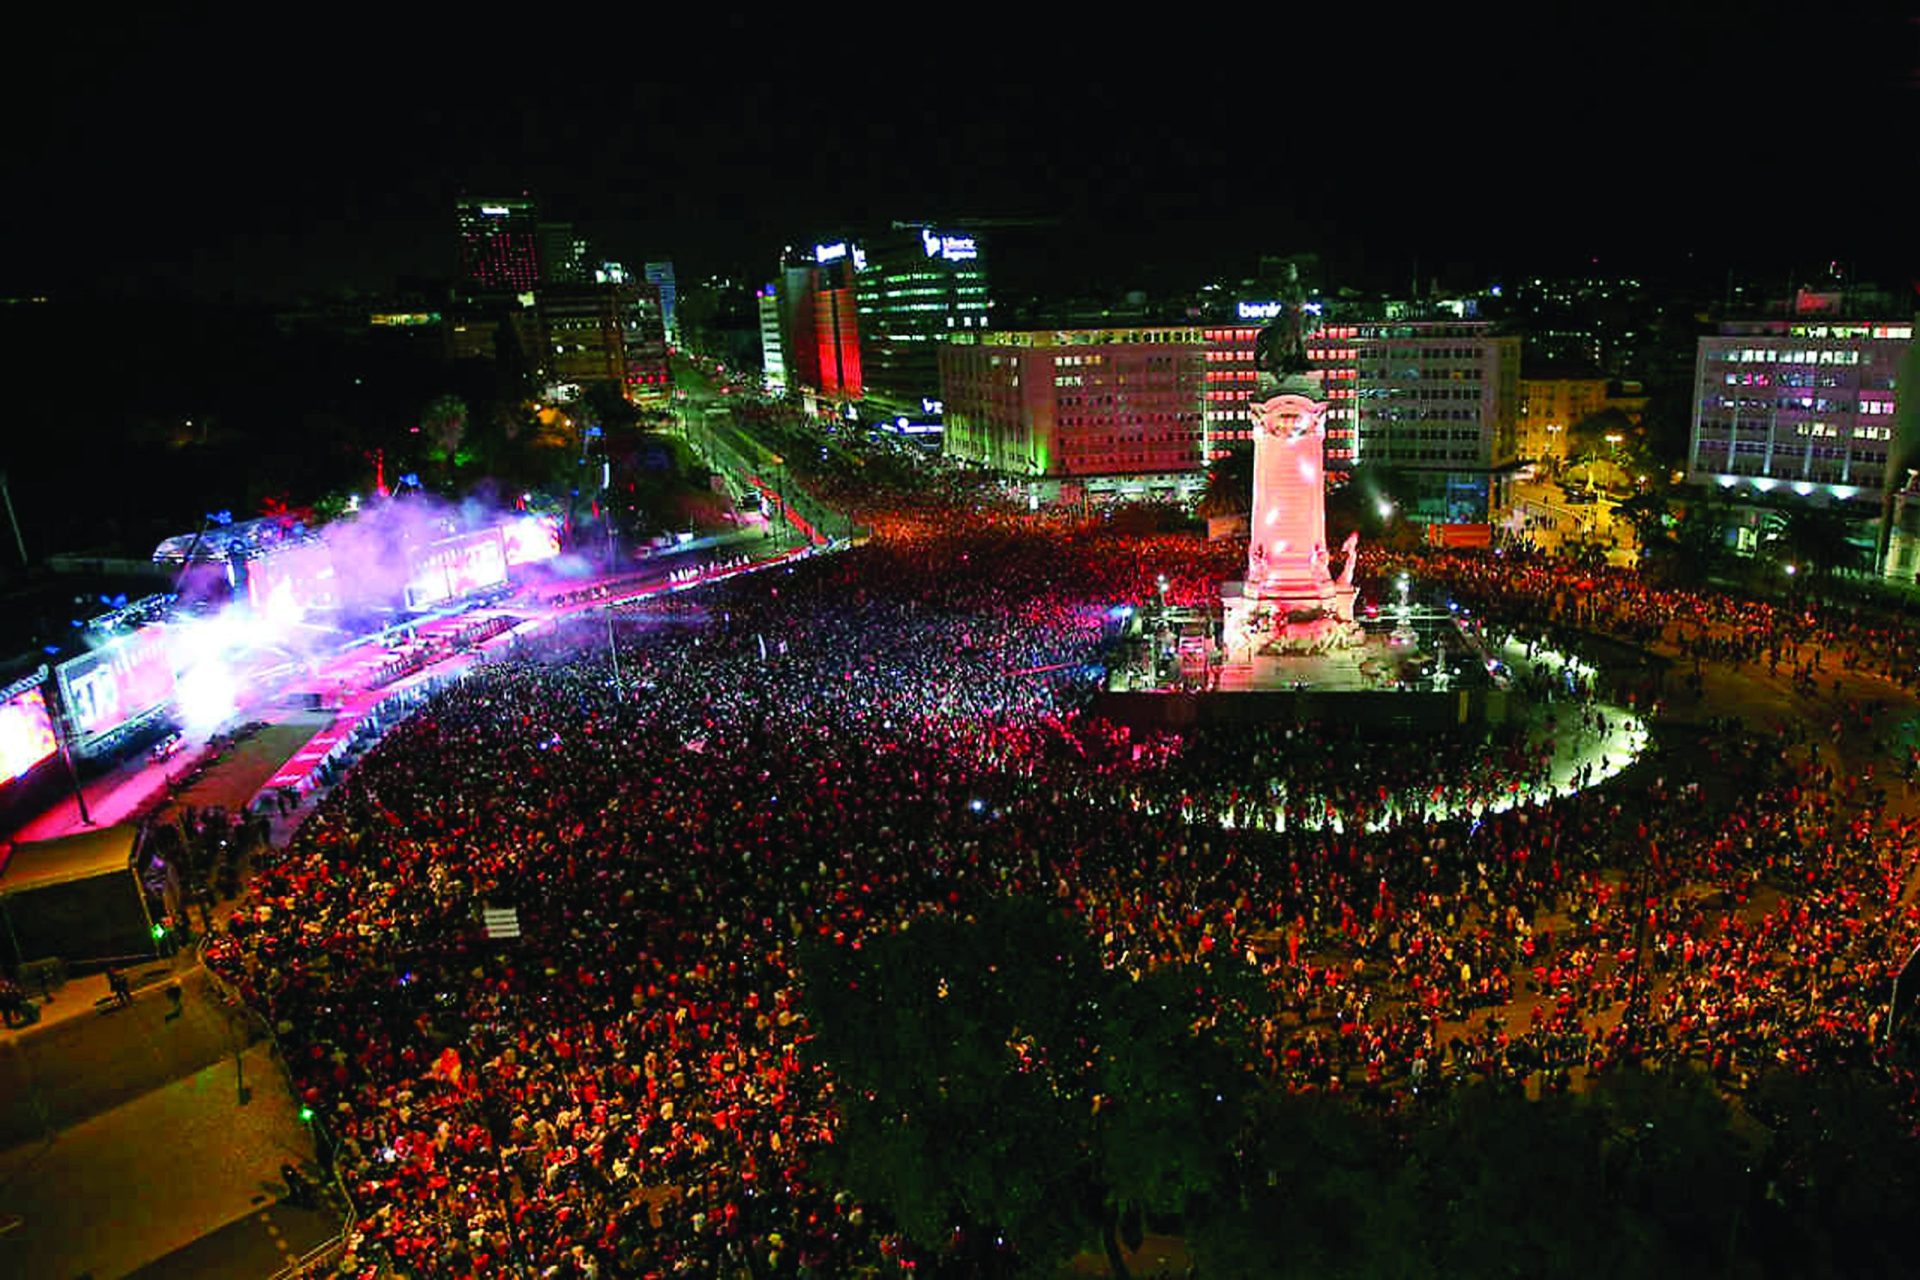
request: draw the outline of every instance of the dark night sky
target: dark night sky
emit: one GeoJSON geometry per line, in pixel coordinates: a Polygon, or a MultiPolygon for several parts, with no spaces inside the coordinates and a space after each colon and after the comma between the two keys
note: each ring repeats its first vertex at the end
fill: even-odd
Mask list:
{"type": "Polygon", "coordinates": [[[111,292],[276,298],[345,284],[378,289],[400,274],[441,275],[452,268],[451,200],[460,192],[531,191],[627,261],[671,255],[685,276],[721,268],[765,274],[784,240],[895,217],[1049,215],[1061,226],[997,257],[995,268],[1040,285],[1186,283],[1207,272],[1247,273],[1257,253],[1317,249],[1363,284],[1405,280],[1411,271],[1552,269],[1590,259],[1643,271],[1736,265],[1772,272],[1837,257],[1897,281],[1916,275],[1913,191],[1920,190],[1915,28],[1906,18],[1696,4],[1687,18],[1590,26],[1470,25],[1479,8],[1459,5],[1409,28],[1376,17],[1346,28],[1152,25],[935,12],[924,29],[886,23],[898,46],[859,45],[813,23],[581,35],[582,22],[542,35],[539,9],[521,10],[494,51],[481,9],[470,9],[461,39],[372,22],[257,34],[259,17],[73,21],[0,77],[9,130],[0,294],[111,292]]]}

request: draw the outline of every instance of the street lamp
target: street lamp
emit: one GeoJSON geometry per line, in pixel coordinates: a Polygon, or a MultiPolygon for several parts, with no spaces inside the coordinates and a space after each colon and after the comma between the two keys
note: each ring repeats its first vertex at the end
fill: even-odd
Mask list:
{"type": "Polygon", "coordinates": [[[1417,636],[1411,625],[1410,576],[1402,571],[1396,576],[1395,583],[1399,599],[1395,610],[1397,622],[1389,636],[1390,643],[1394,645],[1411,645],[1417,643],[1417,636]]]}

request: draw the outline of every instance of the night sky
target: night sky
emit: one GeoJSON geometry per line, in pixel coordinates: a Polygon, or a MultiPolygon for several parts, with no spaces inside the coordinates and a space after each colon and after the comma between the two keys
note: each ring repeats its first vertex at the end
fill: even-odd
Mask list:
{"type": "Polygon", "coordinates": [[[1467,26],[1481,10],[1458,6],[1408,27],[1378,15],[1345,28],[1213,17],[1189,30],[1097,14],[1054,20],[932,10],[887,24],[887,44],[811,21],[594,32],[587,17],[475,8],[439,29],[400,30],[366,18],[310,31],[258,27],[259,17],[73,19],[17,46],[3,85],[9,130],[0,294],[164,294],[278,300],[311,291],[451,273],[454,196],[529,190],[625,261],[674,257],[684,278],[715,270],[768,275],[782,242],[899,217],[1018,216],[1059,220],[995,256],[999,283],[1044,288],[1179,286],[1219,273],[1249,275],[1259,252],[1321,251],[1342,279],[1381,287],[1423,276],[1561,269],[1590,261],[1645,273],[1740,266],[1771,274],[1839,259],[1898,283],[1915,275],[1913,191],[1920,188],[1914,24],[1880,10],[1827,5],[1766,15],[1749,6],[1692,5],[1694,16],[1639,23],[1467,26]]]}

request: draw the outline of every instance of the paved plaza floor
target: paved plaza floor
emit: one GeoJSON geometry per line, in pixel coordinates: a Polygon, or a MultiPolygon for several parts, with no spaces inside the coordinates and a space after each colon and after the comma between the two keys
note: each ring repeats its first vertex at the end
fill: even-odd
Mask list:
{"type": "MultiPolygon", "coordinates": [[[[244,1103],[230,1056],[77,1124],[0,1152],[0,1214],[19,1224],[0,1238],[0,1276],[116,1280],[276,1201],[286,1190],[277,1173],[283,1160],[309,1165],[314,1155],[310,1136],[264,1044],[247,1049],[239,1067],[248,1087],[244,1103]]],[[[277,1261],[263,1270],[197,1272],[262,1280],[282,1264],[277,1261]]],[[[333,1233],[330,1226],[304,1247],[333,1233]]]]}

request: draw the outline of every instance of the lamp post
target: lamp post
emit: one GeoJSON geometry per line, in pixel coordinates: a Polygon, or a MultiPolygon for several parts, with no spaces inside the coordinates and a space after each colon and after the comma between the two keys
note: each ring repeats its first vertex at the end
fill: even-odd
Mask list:
{"type": "Polygon", "coordinates": [[[1166,656],[1166,651],[1171,648],[1171,633],[1166,597],[1169,581],[1165,573],[1158,573],[1156,579],[1157,613],[1155,630],[1152,645],[1154,681],[1157,687],[1162,679],[1162,664],[1166,656]]]}
{"type": "Polygon", "coordinates": [[[20,525],[11,498],[7,473],[0,470],[0,501],[4,501],[6,512],[11,526],[20,560],[23,568],[27,567],[29,562],[20,525]]]}
{"type": "Polygon", "coordinates": [[[73,726],[70,714],[63,702],[60,708],[58,719],[60,753],[69,778],[79,815],[84,826],[92,827],[96,825],[89,812],[81,780],[72,753],[73,726]]]}

